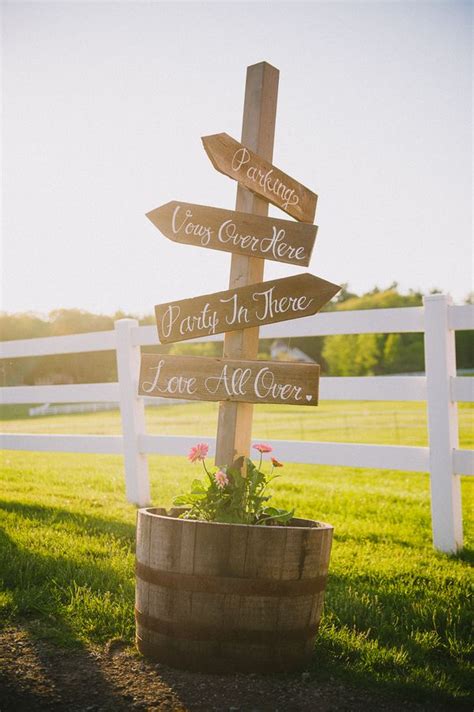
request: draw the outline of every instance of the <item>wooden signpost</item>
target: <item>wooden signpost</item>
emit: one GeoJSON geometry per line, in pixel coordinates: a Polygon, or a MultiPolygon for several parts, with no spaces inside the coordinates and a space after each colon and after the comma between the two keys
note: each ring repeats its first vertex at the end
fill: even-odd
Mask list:
{"type": "Polygon", "coordinates": [[[313,222],[315,215],[317,195],[301,184],[275,167],[267,160],[232,138],[225,133],[202,137],[204,147],[214,167],[222,173],[237,181],[247,188],[283,210],[297,219],[306,222],[313,222]]]}
{"type": "MultiPolygon", "coordinates": [[[[229,285],[226,291],[158,305],[155,309],[160,342],[167,343],[225,332],[223,358],[151,354],[142,354],[138,391],[140,395],[191,400],[219,401],[216,465],[238,467],[245,479],[251,439],[253,403],[266,403],[314,406],[318,403],[319,365],[257,360],[259,326],[314,314],[340,290],[339,286],[308,273],[264,282],[264,259],[307,266],[316,234],[314,223],[316,195],[272,165],[278,78],[278,71],[266,63],[248,67],[241,144],[222,133],[202,139],[215,168],[238,181],[236,212],[174,201],[148,213],[150,220],[172,241],[232,252],[229,285]],[[299,223],[267,217],[269,201],[298,219],[299,223]]],[[[137,646],[142,653],[164,663],[202,670],[223,671],[292,671],[306,662],[312,649],[322,607],[333,527],[302,520],[282,530],[271,515],[263,521],[269,526],[214,525],[212,521],[182,521],[176,512],[149,508],[139,511],[137,535],[137,595],[136,600],[137,646]],[[280,608],[292,625],[278,626],[280,608]]]]}
{"type": "Polygon", "coordinates": [[[318,227],[310,224],[255,215],[188,203],[173,201],[147,213],[147,217],[166,237],[175,242],[277,261],[308,267],[318,227]]]}
{"type": "Polygon", "coordinates": [[[231,360],[216,358],[185,356],[174,356],[147,354],[142,356],[139,395],[192,400],[219,401],[238,401],[250,403],[267,403],[299,405],[318,405],[319,364],[299,364],[258,360],[254,361],[231,360]]]}
{"type": "Polygon", "coordinates": [[[236,210],[232,211],[174,201],[149,212],[147,216],[166,237],[176,242],[232,252],[229,290],[155,306],[159,338],[162,343],[175,342],[211,334],[225,333],[223,359],[186,356],[143,355],[139,383],[140,395],[197,400],[220,401],[216,445],[216,465],[231,465],[237,457],[249,454],[253,403],[283,403],[297,405],[317,405],[318,399],[319,365],[293,364],[257,360],[259,326],[314,314],[340,290],[339,286],[308,273],[291,277],[263,282],[264,259],[304,266],[309,264],[317,228],[313,225],[317,195],[272,165],[274,133],[279,72],[265,62],[248,67],[245,95],[241,144],[224,133],[202,138],[204,147],[215,168],[238,182],[236,210]],[[301,222],[295,222],[267,217],[269,201],[301,222]]]}
{"type": "Polygon", "coordinates": [[[176,342],[189,339],[263,325],[313,315],[339,291],[340,287],[306,272],[305,274],[279,279],[160,305],[155,307],[158,334],[161,343],[176,342]]]}

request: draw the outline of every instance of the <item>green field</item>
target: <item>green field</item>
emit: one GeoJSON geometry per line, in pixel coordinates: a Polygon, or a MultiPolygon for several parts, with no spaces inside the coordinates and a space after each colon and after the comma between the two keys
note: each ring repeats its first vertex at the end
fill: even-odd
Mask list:
{"type": "MultiPolygon", "coordinates": [[[[285,439],[427,446],[427,427],[426,406],[425,402],[384,402],[324,401],[316,409],[293,406],[255,405],[253,434],[256,439],[285,439]]],[[[1,430],[5,432],[100,434],[121,434],[120,418],[118,410],[95,413],[60,415],[28,418],[28,406],[2,406],[0,410],[1,430]]],[[[216,431],[218,406],[214,403],[192,403],[183,405],[173,405],[147,408],[147,429],[149,433],[169,435],[174,434],[205,436],[214,436],[216,431]]],[[[474,404],[462,403],[459,407],[460,447],[474,448],[474,404]]]]}
{"type": "MultiPolygon", "coordinates": [[[[474,548],[472,506],[473,478],[463,478],[465,552],[454,558],[433,552],[431,542],[428,475],[285,464],[284,476],[275,482],[275,505],[295,509],[299,515],[331,522],[336,527],[324,617],[312,665],[316,675],[376,688],[407,700],[409,696],[427,703],[445,701],[447,709],[468,707],[470,636],[469,598],[471,581],[469,566],[474,548]]],[[[25,626],[32,635],[54,639],[58,645],[102,645],[114,637],[133,641],[133,574],[134,508],[125,502],[122,458],[115,456],[7,452],[3,454],[1,487],[0,620],[25,626]]],[[[340,403],[325,403],[316,411],[288,407],[256,408],[254,437],[422,445],[426,445],[426,421],[423,403],[340,403]]],[[[25,419],[25,407],[4,408],[2,430],[10,432],[91,433],[120,433],[120,424],[117,412],[25,419]]],[[[148,432],[208,435],[215,433],[216,407],[209,404],[149,409],[148,432]]],[[[184,458],[150,457],[153,503],[167,505],[196,473],[196,467],[186,463],[184,458]]],[[[473,448],[472,407],[460,406],[461,446],[473,448]]]]}

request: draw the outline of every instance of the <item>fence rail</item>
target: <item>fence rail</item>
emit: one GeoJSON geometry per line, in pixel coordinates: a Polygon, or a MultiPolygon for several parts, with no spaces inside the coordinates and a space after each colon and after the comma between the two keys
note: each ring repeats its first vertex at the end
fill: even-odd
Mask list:
{"type": "Polygon", "coordinates": [[[7,358],[51,355],[69,353],[82,353],[105,350],[116,350],[116,334],[114,330],[58,336],[0,342],[0,358],[7,358]]]}
{"type": "Polygon", "coordinates": [[[0,392],[1,400],[3,404],[24,404],[48,402],[61,403],[109,402],[119,402],[119,383],[98,383],[96,384],[78,384],[56,385],[23,386],[3,387],[0,392]]]}
{"type": "MultiPolygon", "coordinates": [[[[446,295],[433,295],[425,298],[423,307],[337,312],[329,312],[302,319],[261,327],[260,338],[268,338],[347,334],[424,332],[426,376],[328,377],[320,379],[320,396],[321,400],[427,401],[429,447],[418,447],[299,441],[270,441],[284,459],[299,463],[333,465],[430,473],[433,539],[435,547],[444,552],[454,552],[462,546],[462,531],[460,475],[474,475],[474,451],[458,449],[457,401],[474,402],[474,378],[456,376],[454,340],[455,330],[474,329],[474,305],[453,305],[446,295]]],[[[0,434],[3,449],[114,454],[124,454],[127,498],[141,507],[149,503],[147,454],[180,455],[196,441],[196,436],[173,436],[146,434],[144,411],[145,399],[136,396],[141,347],[158,344],[156,328],[152,326],[139,327],[137,320],[124,319],[116,322],[115,331],[110,331],[4,342],[0,343],[0,359],[109,350],[116,350],[119,380],[115,383],[4,387],[0,389],[0,400],[6,404],[49,402],[58,403],[116,402],[120,407],[123,435],[111,436],[98,435],[0,434]]],[[[199,341],[222,340],[222,334],[194,340],[199,341]]],[[[216,439],[206,438],[213,450],[216,439]]]]}

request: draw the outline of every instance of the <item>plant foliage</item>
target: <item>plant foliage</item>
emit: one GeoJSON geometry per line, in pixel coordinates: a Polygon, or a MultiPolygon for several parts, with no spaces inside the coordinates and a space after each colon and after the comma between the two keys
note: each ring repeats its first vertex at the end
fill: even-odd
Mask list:
{"type": "MultiPolygon", "coordinates": [[[[202,461],[206,477],[205,481],[198,479],[193,480],[190,491],[175,498],[174,506],[187,508],[181,517],[190,519],[226,523],[260,525],[284,525],[289,523],[294,514],[294,510],[288,511],[269,505],[270,497],[267,490],[269,483],[278,476],[273,474],[275,468],[282,465],[273,457],[271,469],[268,474],[262,470],[262,451],[260,455],[260,461],[258,467],[248,458],[241,457],[231,466],[227,466],[212,473],[207,468],[205,462],[208,447],[202,444],[203,453],[196,455],[194,447],[189,457],[193,462],[202,461]]],[[[270,452],[271,448],[263,451],[270,452]]]]}

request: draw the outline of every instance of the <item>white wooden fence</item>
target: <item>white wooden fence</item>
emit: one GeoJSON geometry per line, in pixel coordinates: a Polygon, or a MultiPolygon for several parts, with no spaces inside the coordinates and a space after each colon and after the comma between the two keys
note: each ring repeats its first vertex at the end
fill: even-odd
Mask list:
{"type": "MultiPolygon", "coordinates": [[[[433,540],[435,548],[445,552],[454,552],[463,546],[460,475],[474,475],[474,450],[459,450],[458,435],[457,401],[474,401],[473,378],[456,377],[455,330],[474,329],[474,305],[455,306],[445,294],[425,297],[423,307],[355,311],[331,312],[261,328],[261,338],[346,334],[424,332],[426,376],[328,377],[320,379],[320,400],[356,400],[427,401],[429,447],[424,447],[293,441],[270,441],[283,459],[293,462],[410,471],[430,472],[433,540]]],[[[135,319],[118,320],[113,331],[2,342],[0,353],[2,358],[85,352],[114,349],[117,353],[118,383],[4,387],[0,389],[1,401],[6,404],[32,403],[119,402],[122,421],[122,436],[31,434],[1,434],[3,449],[20,450],[123,454],[125,461],[126,493],[129,501],[141,506],[147,505],[150,499],[147,460],[147,454],[183,455],[199,436],[150,435],[146,433],[144,399],[136,396],[141,346],[158,343],[155,326],[140,327],[135,319]]],[[[205,437],[213,448],[215,444],[212,438],[205,437]]],[[[218,336],[200,340],[220,340],[218,336]]]]}

